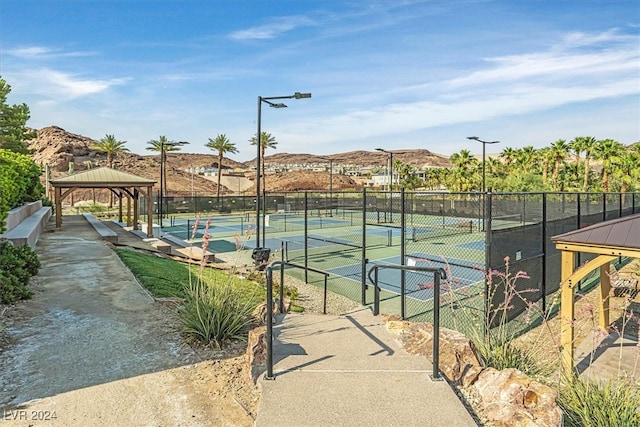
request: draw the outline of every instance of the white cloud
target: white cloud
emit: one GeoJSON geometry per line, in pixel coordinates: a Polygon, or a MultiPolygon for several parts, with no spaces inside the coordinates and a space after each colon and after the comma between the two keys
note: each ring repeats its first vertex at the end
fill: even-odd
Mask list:
{"type": "MultiPolygon", "coordinates": [[[[449,81],[449,87],[478,86],[482,84],[497,83],[502,85],[506,83],[525,79],[544,78],[556,81],[564,79],[570,82],[577,78],[599,75],[606,75],[609,80],[616,80],[620,75],[629,71],[637,72],[640,61],[640,51],[636,48],[640,42],[640,37],[619,37],[614,39],[618,43],[589,52],[551,48],[549,52],[541,52],[492,58],[487,58],[486,62],[491,64],[493,68],[472,73],[467,76],[449,81]]],[[[589,37],[582,35],[579,46],[586,46],[589,41],[592,45],[600,41],[606,40],[613,41],[611,36],[595,36],[589,37]]],[[[570,43],[573,48],[577,43],[570,43]]]]}
{"type": "Polygon", "coordinates": [[[309,26],[314,24],[312,20],[305,16],[299,15],[293,15],[291,16],[281,17],[277,18],[266,24],[249,28],[248,29],[240,30],[230,33],[228,37],[235,40],[259,40],[275,38],[281,34],[303,26],[309,26]]]}
{"type": "Polygon", "coordinates": [[[33,70],[25,70],[22,77],[23,83],[30,80],[30,91],[41,95],[44,94],[57,97],[61,100],[66,99],[72,99],[103,92],[113,86],[122,85],[131,79],[127,78],[95,79],[82,78],[76,75],[47,68],[33,70]]]}
{"type": "Polygon", "coordinates": [[[95,55],[95,52],[85,51],[64,51],[43,46],[32,46],[28,47],[23,47],[12,49],[6,49],[6,54],[23,59],[48,59],[66,57],[78,57],[95,55]]]}

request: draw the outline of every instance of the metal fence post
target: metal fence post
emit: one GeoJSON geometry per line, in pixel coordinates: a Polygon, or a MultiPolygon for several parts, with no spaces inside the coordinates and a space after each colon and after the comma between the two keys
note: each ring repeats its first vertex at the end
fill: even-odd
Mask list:
{"type": "Polygon", "coordinates": [[[483,194],[485,209],[484,221],[485,241],[485,267],[484,290],[485,296],[484,306],[485,314],[484,329],[485,336],[489,331],[491,297],[489,287],[489,281],[491,269],[491,263],[492,235],[491,231],[492,227],[492,188],[488,186],[486,193],[483,194]]]}
{"type": "Polygon", "coordinates": [[[547,252],[547,221],[548,221],[547,214],[547,193],[542,193],[542,246],[542,276],[541,280],[542,290],[542,312],[545,316],[547,314],[546,309],[546,283],[547,263],[547,259],[548,255],[547,252]]]}
{"type": "Polygon", "coordinates": [[[305,283],[308,283],[308,193],[304,191],[304,260],[305,272],[304,276],[305,280],[305,283]]]}
{"type": "MultiPolygon", "coordinates": [[[[405,213],[405,190],[406,189],[402,188],[400,193],[401,211],[401,224],[400,235],[401,243],[400,252],[401,264],[403,267],[406,263],[405,257],[406,253],[405,242],[406,222],[405,213]]],[[[402,319],[406,319],[406,274],[405,270],[401,270],[401,281],[400,285],[401,289],[401,315],[402,319]]]]}
{"type": "Polygon", "coordinates": [[[367,193],[366,188],[363,188],[362,193],[362,240],[361,265],[362,263],[361,272],[361,304],[366,306],[366,265],[368,261],[366,255],[366,232],[367,212],[367,208],[366,203],[367,199],[366,195],[367,193]]]}
{"type": "Polygon", "coordinates": [[[440,283],[441,275],[446,278],[446,274],[443,270],[434,272],[434,311],[433,334],[433,357],[432,380],[437,381],[441,381],[442,379],[439,372],[439,342],[440,308],[440,283]]]}
{"type": "Polygon", "coordinates": [[[270,263],[266,269],[267,292],[266,299],[267,297],[266,306],[266,331],[265,335],[267,350],[267,371],[264,377],[265,380],[274,380],[273,367],[273,299],[272,301],[273,276],[272,271],[273,267],[270,263]]]}

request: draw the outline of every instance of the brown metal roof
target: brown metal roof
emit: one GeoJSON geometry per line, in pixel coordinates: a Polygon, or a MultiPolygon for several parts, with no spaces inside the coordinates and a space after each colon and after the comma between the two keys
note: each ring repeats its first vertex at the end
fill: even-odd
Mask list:
{"type": "Polygon", "coordinates": [[[589,226],[584,228],[559,235],[550,238],[555,243],[585,245],[593,247],[633,249],[640,249],[640,214],[635,214],[630,216],[607,221],[589,226]]]}
{"type": "Polygon", "coordinates": [[[91,169],[87,171],[64,177],[50,180],[51,185],[55,187],[73,188],[77,187],[92,188],[129,187],[135,187],[152,186],[156,181],[106,167],[91,169]]]}

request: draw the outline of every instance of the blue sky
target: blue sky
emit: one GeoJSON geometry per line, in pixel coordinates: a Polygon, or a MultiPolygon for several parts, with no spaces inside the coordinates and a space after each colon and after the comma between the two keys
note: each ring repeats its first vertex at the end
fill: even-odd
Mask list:
{"type": "Polygon", "coordinates": [[[251,160],[257,153],[247,140],[256,132],[258,96],[287,96],[297,91],[313,93],[312,99],[286,100],[287,109],[262,108],[262,129],[273,134],[279,142],[277,152],[327,154],[356,150],[424,148],[446,156],[465,148],[480,154],[481,144],[465,139],[472,134],[486,140],[501,140],[497,147],[547,146],[558,139],[570,140],[577,136],[615,139],[626,145],[640,140],[640,3],[636,0],[511,1],[493,0],[284,1],[240,0],[229,1],[41,0],[1,0],[0,5],[0,74],[12,87],[9,103],[27,103],[31,110],[30,126],[37,128],[53,125],[96,139],[112,133],[134,152],[147,155],[146,142],[165,134],[171,140],[191,142],[184,152],[212,152],[204,147],[208,139],[223,133],[238,147],[237,160],[251,160]]]}

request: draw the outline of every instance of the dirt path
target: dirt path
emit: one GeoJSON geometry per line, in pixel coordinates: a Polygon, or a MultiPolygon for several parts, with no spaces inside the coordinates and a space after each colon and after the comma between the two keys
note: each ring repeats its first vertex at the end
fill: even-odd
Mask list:
{"type": "Polygon", "coordinates": [[[12,307],[0,308],[4,328],[0,345],[0,425],[45,425],[49,426],[100,425],[145,425],[164,426],[229,425],[252,426],[259,393],[242,379],[244,345],[218,353],[212,350],[196,351],[184,345],[172,326],[175,320],[171,311],[149,297],[109,247],[100,240],[82,217],[66,217],[63,230],[43,235],[37,249],[42,263],[41,273],[33,280],[34,298],[12,307]]]}

